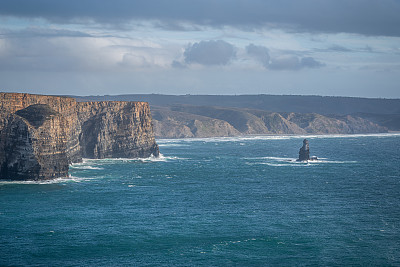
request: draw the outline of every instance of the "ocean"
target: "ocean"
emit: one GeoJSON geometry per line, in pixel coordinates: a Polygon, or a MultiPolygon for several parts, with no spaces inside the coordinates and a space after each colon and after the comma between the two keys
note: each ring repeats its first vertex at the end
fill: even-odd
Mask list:
{"type": "Polygon", "coordinates": [[[310,265],[325,266],[373,265],[400,266],[400,134],[379,134],[375,135],[342,135],[306,136],[310,144],[310,154],[317,156],[319,160],[307,163],[295,161],[304,136],[265,136],[226,138],[159,140],[161,158],[85,160],[70,167],[70,177],[47,182],[0,182],[0,266],[306,266],[310,265]]]}

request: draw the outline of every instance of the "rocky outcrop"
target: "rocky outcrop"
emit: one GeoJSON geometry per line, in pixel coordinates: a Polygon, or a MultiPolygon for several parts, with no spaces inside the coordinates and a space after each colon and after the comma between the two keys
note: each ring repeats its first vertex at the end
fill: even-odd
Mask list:
{"type": "Polygon", "coordinates": [[[73,98],[11,93],[0,93],[0,179],[23,180],[34,180],[49,179],[68,176],[68,164],[82,161],[82,157],[91,158],[126,158],[158,156],[159,152],[154,136],[149,105],[144,102],[76,102],[73,98]]]}
{"type": "Polygon", "coordinates": [[[309,143],[307,139],[304,139],[303,142],[303,146],[300,148],[298,161],[306,161],[310,160],[309,143]]]}

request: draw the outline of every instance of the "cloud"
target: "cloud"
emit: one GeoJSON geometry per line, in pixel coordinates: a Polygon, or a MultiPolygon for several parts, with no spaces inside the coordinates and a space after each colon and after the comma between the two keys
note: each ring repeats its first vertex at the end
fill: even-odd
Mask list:
{"type": "Polygon", "coordinates": [[[186,68],[186,65],[176,60],[174,60],[171,64],[171,65],[173,68],[182,69],[186,68]]]}
{"type": "Polygon", "coordinates": [[[271,56],[268,48],[264,46],[260,46],[252,44],[249,44],[246,48],[246,53],[254,59],[262,64],[266,69],[277,70],[299,70],[303,68],[320,68],[326,65],[316,60],[312,57],[299,57],[295,55],[293,51],[281,51],[281,55],[277,56],[271,56]]]}
{"type": "Polygon", "coordinates": [[[251,56],[261,63],[264,67],[268,68],[268,67],[270,63],[270,57],[268,48],[267,48],[263,46],[259,46],[252,44],[251,44],[247,46],[246,49],[247,54],[251,56]]]}
{"type": "Polygon", "coordinates": [[[135,21],[147,20],[171,29],[185,30],[187,28],[182,24],[202,25],[215,27],[230,26],[250,30],[266,26],[285,28],[293,31],[338,33],[342,32],[381,36],[400,36],[400,1],[396,0],[301,0],[249,0],[245,1],[213,0],[194,0],[190,1],[182,0],[149,0],[145,1],[131,0],[83,0],[79,1],[59,0],[15,0],[11,1],[2,1],[0,15],[29,18],[43,18],[54,23],[86,23],[90,21],[107,24],[118,25],[135,21]]]}
{"type": "Polygon", "coordinates": [[[288,55],[284,55],[272,59],[269,68],[273,70],[299,70],[305,68],[319,68],[324,66],[326,65],[316,60],[312,57],[306,57],[300,58],[296,56],[288,55]]]}
{"type": "Polygon", "coordinates": [[[209,41],[203,41],[193,44],[189,44],[184,52],[184,60],[186,64],[197,63],[203,65],[226,65],[234,58],[236,54],[234,46],[229,43],[222,40],[211,40],[209,41]]]}
{"type": "Polygon", "coordinates": [[[316,60],[312,57],[303,57],[302,59],[301,57],[300,64],[301,68],[319,68],[324,66],[326,65],[316,60]]]}
{"type": "Polygon", "coordinates": [[[80,31],[75,31],[64,29],[56,29],[36,27],[30,27],[20,30],[12,30],[2,29],[0,32],[0,38],[15,38],[13,37],[21,38],[44,37],[93,37],[93,36],[87,33],[80,31]]]}
{"type": "Polygon", "coordinates": [[[339,45],[334,44],[327,48],[323,48],[315,49],[315,51],[320,52],[343,52],[341,53],[348,52],[355,52],[355,51],[346,47],[339,45]]]}
{"type": "Polygon", "coordinates": [[[271,63],[269,67],[274,70],[296,70],[300,69],[300,61],[298,57],[294,56],[284,55],[286,56],[282,56],[274,58],[271,62],[271,63]]]}
{"type": "Polygon", "coordinates": [[[351,52],[352,50],[343,46],[337,45],[333,45],[327,49],[329,50],[327,51],[340,52],[351,52]]]}
{"type": "Polygon", "coordinates": [[[78,36],[70,36],[63,33],[63,31],[58,31],[54,34],[24,35],[16,34],[6,35],[4,39],[0,37],[0,71],[14,70],[15,71],[45,71],[50,72],[77,71],[82,72],[87,71],[91,72],[96,71],[120,71],[126,69],[132,70],[137,69],[163,68],[167,69],[171,67],[170,63],[176,56],[180,48],[171,47],[167,45],[163,46],[153,42],[139,39],[100,37],[88,37],[82,38],[78,36]]]}

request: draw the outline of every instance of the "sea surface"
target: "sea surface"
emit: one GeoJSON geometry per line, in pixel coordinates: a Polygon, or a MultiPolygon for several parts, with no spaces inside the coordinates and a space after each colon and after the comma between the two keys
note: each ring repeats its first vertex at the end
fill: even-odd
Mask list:
{"type": "Polygon", "coordinates": [[[310,265],[327,266],[400,266],[400,134],[383,134],[382,135],[308,136],[311,154],[319,157],[318,161],[306,163],[296,161],[304,136],[263,136],[236,138],[158,140],[162,154],[161,158],[86,160],[80,164],[73,164],[70,169],[70,177],[49,182],[0,182],[0,266],[306,266],[310,265]]]}

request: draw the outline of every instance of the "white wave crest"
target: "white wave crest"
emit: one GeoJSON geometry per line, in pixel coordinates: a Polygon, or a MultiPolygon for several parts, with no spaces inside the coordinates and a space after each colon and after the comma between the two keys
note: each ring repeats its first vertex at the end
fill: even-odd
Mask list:
{"type": "Polygon", "coordinates": [[[295,163],[284,164],[274,163],[270,163],[266,162],[268,163],[259,163],[261,164],[270,166],[279,167],[295,166],[298,167],[306,166],[309,164],[303,164],[305,163],[301,164],[295,163]]]}
{"type": "Polygon", "coordinates": [[[131,162],[139,162],[137,161],[144,162],[166,162],[172,160],[184,160],[187,158],[181,158],[173,156],[164,156],[164,155],[160,153],[158,157],[156,157],[153,155],[147,158],[115,158],[95,159],[86,159],[88,158],[83,159],[83,163],[91,165],[89,164],[98,163],[100,164],[105,163],[110,163],[131,162]]]}
{"type": "Polygon", "coordinates": [[[243,158],[251,162],[248,162],[249,165],[258,164],[272,166],[280,167],[285,166],[310,166],[322,164],[353,164],[358,162],[356,161],[344,161],[330,160],[326,158],[319,158],[316,160],[303,161],[299,161],[298,162],[296,158],[290,158],[278,157],[266,156],[268,157],[247,158],[243,158]]]}
{"type": "Polygon", "coordinates": [[[159,147],[185,147],[189,145],[184,144],[174,143],[158,143],[159,147]]]}
{"type": "Polygon", "coordinates": [[[20,184],[23,185],[43,185],[56,184],[72,182],[80,182],[94,179],[92,178],[85,178],[75,177],[71,175],[68,176],[70,177],[65,177],[57,178],[49,180],[43,180],[35,181],[37,180],[20,181],[16,181],[8,180],[0,181],[0,185],[20,184]]]}
{"type": "Polygon", "coordinates": [[[71,164],[70,167],[74,169],[89,170],[104,170],[104,168],[98,167],[87,165],[80,165],[79,163],[77,164],[71,164]]]}
{"type": "Polygon", "coordinates": [[[400,137],[400,133],[375,133],[373,134],[327,134],[315,135],[317,134],[311,135],[252,135],[232,137],[221,137],[199,138],[193,138],[171,139],[161,139],[157,140],[158,145],[174,144],[178,144],[194,142],[239,142],[249,140],[284,140],[293,139],[316,138],[349,138],[372,137],[400,137]]]}

